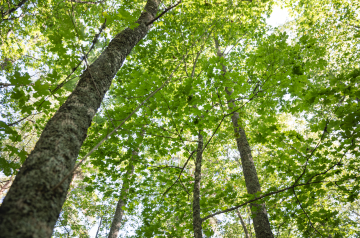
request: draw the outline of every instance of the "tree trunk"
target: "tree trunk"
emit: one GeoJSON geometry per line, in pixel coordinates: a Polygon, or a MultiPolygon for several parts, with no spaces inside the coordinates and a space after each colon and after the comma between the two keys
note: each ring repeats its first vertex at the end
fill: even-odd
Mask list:
{"type": "Polygon", "coordinates": [[[216,218],[215,217],[211,217],[210,219],[209,217],[209,222],[211,226],[214,233],[214,237],[220,238],[222,237],[218,229],[218,223],[216,218]]]}
{"type": "Polygon", "coordinates": [[[103,216],[102,216],[100,220],[98,228],[96,233],[95,238],[97,238],[101,227],[103,216]]]}
{"type": "Polygon", "coordinates": [[[194,173],[195,177],[193,195],[193,223],[194,237],[197,238],[202,238],[202,222],[200,214],[200,193],[201,171],[202,155],[203,145],[203,136],[202,136],[199,131],[198,140],[198,145],[196,158],[195,165],[195,171],[194,173]]]}
{"type": "Polygon", "coordinates": [[[0,189],[0,198],[1,198],[3,193],[10,187],[14,177],[14,175],[12,175],[9,179],[9,180],[5,182],[5,183],[0,189]]]}
{"type": "Polygon", "coordinates": [[[249,233],[247,229],[246,225],[238,209],[236,209],[236,212],[240,220],[242,226],[244,230],[245,236],[245,238],[250,238],[249,233]]]}
{"type": "MultiPolygon", "coordinates": [[[[119,200],[117,204],[115,213],[113,219],[108,237],[109,238],[117,238],[119,233],[120,228],[122,224],[122,222],[124,211],[122,207],[125,207],[127,202],[127,198],[130,185],[131,187],[131,183],[130,181],[133,175],[134,171],[134,166],[132,163],[132,159],[131,157],[127,173],[126,171],[124,182],[121,189],[119,200]]],[[[138,153],[134,151],[132,156],[136,156],[138,153]]]]}
{"type": "MultiPolygon", "coordinates": [[[[240,116],[238,112],[234,112],[231,118],[235,134],[235,138],[237,143],[238,151],[240,152],[240,156],[244,174],[247,190],[249,194],[255,194],[261,191],[261,187],[258,178],[256,169],[251,153],[251,149],[248,142],[243,125],[242,125],[240,116]]],[[[250,205],[253,218],[254,229],[256,234],[256,238],[270,238],[274,237],[271,228],[266,209],[264,204],[251,203],[250,205]]],[[[233,89],[229,87],[225,87],[225,91],[229,97],[228,104],[229,109],[232,110],[236,107],[235,101],[230,98],[233,92],[233,89]]],[[[223,57],[219,47],[219,43],[215,38],[215,43],[217,51],[217,55],[219,58],[223,57]]],[[[222,68],[224,79],[227,70],[224,64],[222,68]]]]}
{"type": "Polygon", "coordinates": [[[71,176],[55,189],[53,189],[74,167],[81,146],[86,137],[87,131],[91,124],[92,119],[99,107],[105,95],[111,84],[113,78],[122,65],[126,57],[137,43],[145,37],[151,26],[145,24],[155,18],[160,0],[148,0],[144,11],[137,22],[139,26],[133,29],[127,28],[116,36],[105,50],[89,68],[81,76],[78,84],[66,101],[48,122],[33,150],[18,173],[0,209],[0,237],[25,238],[50,237],[66,197],[70,182],[71,176]]]}

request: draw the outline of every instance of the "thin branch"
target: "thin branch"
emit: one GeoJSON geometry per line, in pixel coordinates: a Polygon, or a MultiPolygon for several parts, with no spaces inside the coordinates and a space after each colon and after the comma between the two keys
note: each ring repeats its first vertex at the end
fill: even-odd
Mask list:
{"type": "Polygon", "coordinates": [[[351,146],[345,151],[343,155],[337,163],[332,166],[329,167],[326,171],[316,174],[310,178],[307,182],[308,182],[312,181],[315,177],[325,174],[335,167],[339,165],[341,165],[342,160],[345,156],[346,154],[350,149],[353,145],[351,146]]]}
{"type": "MultiPolygon", "coordinates": [[[[293,185],[280,190],[276,191],[261,195],[253,199],[247,201],[239,205],[211,214],[201,219],[203,220],[203,221],[210,218],[211,217],[224,213],[225,213],[236,210],[238,208],[242,207],[246,205],[262,199],[269,196],[277,194],[297,187],[304,186],[312,184],[325,183],[335,183],[340,181],[315,181],[313,182],[306,183],[300,184],[295,184],[293,185]]],[[[355,176],[351,178],[348,179],[352,179],[359,178],[359,176],[355,176]]]]}
{"type": "Polygon", "coordinates": [[[156,17],[152,20],[150,22],[146,23],[146,26],[148,26],[160,18],[167,12],[177,6],[183,1],[181,0],[179,2],[172,6],[166,9],[156,17]]]}
{"type": "Polygon", "coordinates": [[[190,155],[182,168],[179,175],[178,176],[178,177],[174,183],[162,194],[162,196],[166,195],[166,194],[177,182],[180,178],[182,174],[182,173],[184,170],[190,159],[193,155],[195,151],[196,150],[192,151],[190,155]]]}
{"type": "Polygon", "coordinates": [[[167,166],[169,165],[162,166],[158,166],[148,165],[149,167],[153,167],[158,169],[173,168],[179,169],[182,170],[183,168],[182,167],[174,166],[167,166]]]}
{"type": "Polygon", "coordinates": [[[360,26],[355,25],[351,24],[349,25],[356,28],[356,29],[360,29],[360,26]]]}
{"type": "Polygon", "coordinates": [[[314,226],[310,219],[310,218],[303,207],[297,196],[296,191],[295,193],[295,188],[292,188],[293,192],[298,203],[304,213],[308,219],[309,222],[312,228],[322,237],[324,236],[314,227],[314,226]]]}
{"type": "MultiPolygon", "coordinates": [[[[72,72],[58,85],[57,85],[55,89],[51,90],[50,95],[50,96],[54,94],[55,92],[61,88],[67,83],[74,78],[70,78],[70,77],[78,68],[81,65],[85,58],[87,58],[90,53],[93,49],[101,33],[106,27],[106,24],[107,20],[105,17],[105,20],[101,27],[100,26],[99,32],[97,35],[96,33],[92,42],[93,43],[92,45],[86,54],[85,54],[74,68],[72,68],[72,72]]],[[[45,99],[36,107],[39,109],[46,99],[45,99]]]]}
{"type": "Polygon", "coordinates": [[[94,2],[88,1],[72,0],[68,0],[68,1],[82,4],[97,4],[105,2],[103,1],[98,1],[94,2]]]}
{"type": "Polygon", "coordinates": [[[223,116],[221,120],[216,129],[210,138],[207,142],[206,145],[205,144],[203,151],[202,149],[202,154],[204,152],[207,146],[210,142],[217,131],[221,125],[223,121],[225,118],[225,116],[223,116]]]}
{"type": "Polygon", "coordinates": [[[21,7],[23,7],[21,6],[27,2],[27,0],[23,0],[21,1],[16,5],[12,8],[10,8],[10,9],[6,11],[1,13],[2,17],[2,20],[10,20],[9,18],[5,19],[3,18],[8,15],[9,15],[14,12],[21,7]]]}
{"type": "Polygon", "coordinates": [[[307,157],[303,171],[299,177],[295,180],[294,184],[295,184],[302,178],[306,171],[308,164],[309,159],[312,157],[316,150],[319,146],[323,140],[325,136],[325,134],[327,131],[327,127],[330,121],[328,118],[325,126],[325,127],[323,131],[323,133],[319,141],[315,147],[312,151],[310,155],[307,157]]]}
{"type": "Polygon", "coordinates": [[[28,117],[43,113],[44,112],[37,112],[39,113],[30,114],[27,116],[17,121],[7,125],[7,126],[11,127],[9,126],[13,126],[28,118],[28,117]]]}
{"type": "Polygon", "coordinates": [[[184,185],[181,180],[180,178],[179,181],[182,186],[188,195],[188,202],[190,198],[190,193],[189,192],[184,185]]]}

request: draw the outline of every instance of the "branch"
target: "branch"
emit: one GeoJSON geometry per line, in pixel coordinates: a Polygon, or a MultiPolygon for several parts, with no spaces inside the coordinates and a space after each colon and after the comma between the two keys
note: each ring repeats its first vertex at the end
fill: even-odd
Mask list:
{"type": "MultiPolygon", "coordinates": [[[[99,32],[97,35],[96,33],[92,42],[93,43],[89,50],[88,51],[81,59],[77,65],[73,68],[71,73],[58,85],[57,86],[55,89],[51,90],[50,95],[52,95],[58,90],[71,80],[74,79],[69,77],[76,71],[83,61],[87,58],[89,54],[93,49],[98,39],[98,38],[102,32],[106,27],[106,23],[107,19],[106,18],[104,22],[102,25],[99,30],[99,32]]],[[[38,110],[45,101],[45,99],[37,106],[38,110]]]]}
{"type": "Polygon", "coordinates": [[[182,167],[174,166],[170,166],[166,165],[162,166],[157,166],[149,165],[147,166],[152,167],[158,169],[173,168],[174,168],[182,170],[183,168],[182,167]]]}
{"type": "Polygon", "coordinates": [[[2,20],[9,20],[9,18],[5,19],[3,18],[7,15],[9,15],[14,12],[24,4],[28,1],[26,0],[22,0],[22,1],[13,7],[6,11],[1,13],[2,17],[2,20]]]}
{"type": "Polygon", "coordinates": [[[295,181],[294,184],[295,184],[302,178],[306,171],[309,159],[310,159],[315,152],[316,150],[317,149],[324,138],[325,136],[326,131],[327,133],[327,127],[330,121],[328,118],[327,121],[321,137],[315,148],[313,149],[311,153],[307,158],[306,163],[305,161],[305,166],[302,173],[301,174],[295,181]]]}
{"type": "Polygon", "coordinates": [[[343,155],[337,163],[332,166],[330,166],[326,171],[319,173],[318,173],[312,176],[307,182],[311,182],[315,177],[325,174],[331,170],[335,167],[339,165],[341,165],[342,160],[346,154],[350,149],[353,145],[351,146],[345,151],[343,155]]]}
{"type": "Polygon", "coordinates": [[[293,192],[298,203],[300,207],[308,219],[311,226],[322,238],[323,236],[314,226],[310,219],[310,218],[303,207],[302,207],[301,203],[298,198],[297,196],[294,188],[292,188],[293,192]]]}
{"type": "Polygon", "coordinates": [[[188,200],[189,202],[190,195],[189,191],[188,191],[182,182],[180,178],[179,181],[182,186],[188,195],[188,200]]]}
{"type": "Polygon", "coordinates": [[[147,23],[146,22],[146,26],[148,26],[154,22],[158,19],[162,17],[164,14],[178,5],[183,1],[181,0],[178,2],[178,3],[170,7],[165,9],[161,14],[158,14],[160,15],[154,18],[154,19],[147,23]]]}
{"type": "Polygon", "coordinates": [[[29,117],[35,115],[43,113],[41,112],[37,112],[39,113],[30,114],[27,116],[17,121],[7,125],[8,126],[13,126],[28,118],[29,117]]]}
{"type": "Polygon", "coordinates": [[[34,84],[35,83],[25,84],[20,84],[18,85],[6,83],[0,83],[0,88],[4,88],[13,86],[17,87],[15,86],[33,86],[34,84]]]}
{"type": "Polygon", "coordinates": [[[355,25],[351,24],[349,25],[356,28],[356,29],[360,29],[360,26],[355,25]]]}
{"type": "MultiPolygon", "coordinates": [[[[312,184],[323,183],[335,183],[340,181],[314,181],[316,182],[312,182],[300,184],[295,184],[293,185],[280,190],[268,193],[255,198],[247,201],[239,205],[217,212],[214,213],[203,218],[202,219],[203,221],[220,214],[225,213],[232,211],[233,211],[248,204],[272,195],[280,193],[297,187],[304,186],[312,184]]],[[[351,179],[360,178],[358,177],[360,176],[357,176],[353,177],[348,179],[351,179]]]]}
{"type": "Polygon", "coordinates": [[[103,1],[99,1],[95,2],[87,1],[74,0],[70,0],[68,1],[82,4],[97,4],[105,2],[103,1]]]}
{"type": "Polygon", "coordinates": [[[204,147],[204,149],[202,150],[202,154],[203,153],[207,146],[210,142],[217,131],[221,125],[222,123],[225,118],[225,117],[224,115],[216,129],[208,141],[204,147]]]}
{"type": "Polygon", "coordinates": [[[182,174],[183,171],[188,163],[190,159],[193,155],[195,151],[196,150],[192,151],[190,155],[182,168],[178,177],[176,181],[162,194],[162,196],[166,195],[166,194],[177,182],[180,178],[182,174]]]}

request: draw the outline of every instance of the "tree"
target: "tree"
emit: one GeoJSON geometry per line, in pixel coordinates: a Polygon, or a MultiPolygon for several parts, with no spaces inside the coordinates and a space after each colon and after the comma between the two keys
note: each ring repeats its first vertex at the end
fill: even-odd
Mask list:
{"type": "Polygon", "coordinates": [[[37,10],[27,3],[1,8],[3,13],[18,5],[19,9],[8,14],[13,20],[2,21],[2,43],[2,65],[6,79],[2,85],[3,117],[10,117],[2,123],[1,145],[2,149],[0,164],[6,176],[17,175],[1,207],[1,225],[11,229],[4,221],[13,219],[3,211],[22,218],[14,235],[0,234],[4,236],[50,236],[55,225],[54,236],[87,236],[95,222],[98,236],[133,230],[125,236],[150,237],[209,237],[215,234],[227,237],[272,237],[272,233],[279,237],[351,237],[360,230],[354,214],[358,213],[358,182],[357,159],[359,155],[359,72],[358,23],[357,3],[342,1],[288,1],[284,3],[290,10],[294,20],[275,30],[266,25],[265,16],[272,11],[273,1],[184,1],[177,5],[167,0],[160,4],[162,15],[142,13],[138,25],[134,24],[143,7],[142,1],[123,1],[113,5],[109,2],[55,2],[51,4],[36,2],[37,10]],[[127,32],[132,33],[146,29],[122,55],[126,62],[118,73],[121,63],[114,69],[107,68],[104,54],[116,55],[112,47],[127,32]],[[35,155],[41,159],[42,155],[65,162],[61,167],[44,157],[42,162],[31,164],[35,155]],[[29,216],[41,216],[37,226],[28,227],[29,216]],[[23,187],[26,176],[33,175],[37,179],[28,179],[34,186],[23,187]],[[108,79],[106,85],[100,76],[102,71],[108,79]],[[26,159],[37,137],[39,141],[26,159]],[[112,221],[121,215],[122,223],[112,221]],[[30,41],[27,50],[23,46],[25,41],[30,41]],[[78,134],[83,139],[73,143],[78,134]],[[13,195],[22,193],[25,200],[13,195]],[[83,94],[82,87],[92,91],[83,94]],[[73,79],[69,74],[81,75],[73,79]],[[57,123],[63,117],[64,125],[57,123]]]}
{"type": "MultiPolygon", "coordinates": [[[[47,124],[34,149],[22,166],[0,208],[0,221],[3,237],[10,237],[19,236],[26,237],[49,237],[64,203],[71,179],[69,175],[73,172],[77,156],[81,146],[86,137],[87,130],[90,126],[92,119],[100,105],[103,98],[110,86],[113,78],[132,49],[147,33],[150,28],[151,21],[155,19],[159,2],[149,0],[146,5],[142,14],[137,22],[138,26],[133,29],[127,28],[115,37],[95,62],[88,67],[80,77],[80,80],[72,93],[47,124]]],[[[86,55],[84,55],[87,63],[86,55]]]]}

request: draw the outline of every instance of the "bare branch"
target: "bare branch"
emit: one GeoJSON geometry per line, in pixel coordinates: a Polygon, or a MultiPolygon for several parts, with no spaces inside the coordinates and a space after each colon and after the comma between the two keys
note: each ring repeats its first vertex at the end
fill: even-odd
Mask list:
{"type": "Polygon", "coordinates": [[[82,4],[97,4],[105,2],[103,1],[98,1],[94,2],[88,1],[72,0],[68,0],[68,1],[82,4]]]}
{"type": "Polygon", "coordinates": [[[166,194],[177,182],[180,178],[182,174],[183,171],[188,163],[190,159],[193,155],[195,151],[196,150],[192,151],[190,155],[182,168],[182,170],[181,170],[179,175],[178,176],[177,180],[162,194],[162,196],[166,195],[166,194]]]}
{"type": "Polygon", "coordinates": [[[293,192],[298,203],[304,213],[308,219],[309,222],[312,228],[322,237],[324,236],[316,229],[311,221],[310,217],[308,215],[302,205],[297,196],[296,191],[295,193],[295,188],[292,188],[293,192]]]}
{"type": "Polygon", "coordinates": [[[148,26],[154,22],[158,19],[162,17],[165,13],[179,5],[182,1],[182,0],[179,1],[179,2],[172,6],[166,9],[156,17],[152,20],[150,22],[146,23],[146,26],[148,26]]]}
{"type": "MultiPolygon", "coordinates": [[[[332,183],[341,182],[339,181],[315,181],[313,182],[306,183],[300,184],[295,184],[293,185],[280,190],[276,191],[261,195],[253,199],[247,201],[239,205],[211,214],[201,219],[204,221],[212,217],[220,214],[225,213],[236,210],[237,209],[246,205],[262,199],[266,197],[280,193],[294,188],[308,185],[322,183],[332,183]]],[[[351,178],[348,179],[354,179],[359,178],[359,176],[355,176],[351,178]]]]}

